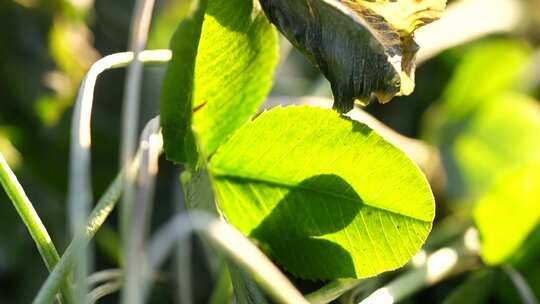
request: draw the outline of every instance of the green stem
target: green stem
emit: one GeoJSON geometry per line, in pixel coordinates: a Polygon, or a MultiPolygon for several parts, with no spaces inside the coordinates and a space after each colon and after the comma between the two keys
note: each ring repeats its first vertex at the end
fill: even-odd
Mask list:
{"type": "Polygon", "coordinates": [[[120,173],[101,198],[89,217],[84,235],[80,235],[75,237],[54,269],[51,273],[33,301],[34,304],[47,304],[53,301],[55,295],[63,281],[67,278],[73,266],[76,255],[74,250],[83,248],[93,237],[97,231],[105,221],[114,208],[122,192],[122,176],[120,173]]]}
{"type": "Polygon", "coordinates": [[[323,304],[329,303],[334,300],[338,298],[346,292],[351,290],[356,287],[360,284],[361,280],[353,279],[338,279],[332,281],[321,288],[307,295],[306,294],[306,299],[312,304],[323,304]]]}
{"type": "MultiPolygon", "coordinates": [[[[0,182],[5,190],[19,215],[26,226],[37,247],[40,254],[48,270],[52,271],[55,266],[58,262],[60,258],[58,252],[55,247],[50,236],[21,185],[5,159],[2,153],[0,153],[0,182]]],[[[62,286],[62,299],[64,303],[72,303],[73,295],[69,284],[67,278],[58,283],[62,286]]]]}

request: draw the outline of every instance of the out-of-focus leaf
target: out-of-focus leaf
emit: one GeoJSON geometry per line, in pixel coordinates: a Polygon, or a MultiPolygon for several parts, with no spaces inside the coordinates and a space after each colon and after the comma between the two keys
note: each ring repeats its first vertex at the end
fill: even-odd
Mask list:
{"type": "Polygon", "coordinates": [[[481,304],[488,303],[488,300],[492,292],[492,289],[496,282],[497,276],[497,271],[493,269],[486,269],[480,270],[474,273],[464,282],[453,291],[445,300],[442,304],[460,304],[464,303],[473,304],[481,304]]]}
{"type": "Polygon", "coordinates": [[[345,118],[332,111],[303,106],[299,107],[276,108],[262,114],[252,122],[243,126],[216,153],[209,164],[220,210],[231,223],[244,233],[258,240],[263,248],[288,270],[299,277],[311,279],[330,279],[344,277],[360,278],[372,276],[402,266],[417,252],[424,242],[430,230],[434,216],[434,200],[427,181],[418,168],[405,155],[363,124],[345,118]]]}
{"type": "Polygon", "coordinates": [[[459,119],[485,102],[491,102],[488,97],[500,94],[502,92],[516,90],[519,86],[519,77],[523,71],[531,54],[531,49],[521,42],[509,40],[494,40],[481,43],[475,46],[462,58],[461,62],[446,89],[443,95],[444,103],[442,106],[447,115],[454,119],[459,119]]]}
{"type": "Polygon", "coordinates": [[[91,33],[84,23],[57,17],[53,23],[49,35],[49,41],[50,53],[61,71],[67,74],[76,85],[84,76],[89,67],[99,58],[99,55],[92,45],[92,41],[91,33]]]}
{"type": "Polygon", "coordinates": [[[439,18],[445,5],[446,0],[424,0],[420,1],[406,0],[393,1],[383,0],[372,1],[350,0],[339,1],[335,0],[259,0],[269,18],[278,28],[326,77],[330,81],[335,100],[334,107],[341,112],[346,112],[352,109],[355,99],[363,104],[377,98],[383,104],[396,95],[409,95],[414,89],[415,56],[418,47],[414,41],[412,33],[418,27],[439,18]]]}
{"type": "Polygon", "coordinates": [[[424,137],[439,147],[448,178],[448,192],[453,198],[466,199],[480,195],[491,184],[498,173],[526,163],[540,154],[540,139],[537,135],[540,131],[540,109],[536,101],[526,96],[516,93],[506,93],[519,87],[517,79],[525,63],[530,50],[521,43],[505,40],[494,40],[477,45],[465,56],[443,96],[443,101],[431,109],[424,121],[424,137]]]}
{"type": "Polygon", "coordinates": [[[524,242],[540,222],[540,162],[535,162],[501,177],[478,203],[474,213],[474,218],[481,236],[481,256],[486,263],[492,265],[498,265],[507,261],[520,249],[524,242]]]}
{"type": "Polygon", "coordinates": [[[170,159],[180,162],[194,162],[194,145],[184,140],[190,139],[189,131],[191,127],[197,134],[197,140],[206,156],[212,154],[219,145],[223,141],[254,114],[270,90],[273,70],[277,62],[277,36],[262,12],[253,7],[252,1],[236,0],[221,1],[209,0],[202,28],[200,24],[202,17],[198,10],[197,24],[189,23],[191,19],[185,20],[194,28],[200,29],[200,37],[198,32],[189,30],[187,25],[181,24],[177,33],[173,39],[173,49],[174,55],[165,82],[161,109],[167,154],[170,159]],[[181,46],[189,50],[189,54],[183,54],[175,49],[181,50],[181,46]],[[200,38],[198,47],[193,44],[200,38]]]}
{"type": "Polygon", "coordinates": [[[458,177],[467,188],[467,192],[477,195],[481,194],[486,188],[490,186],[497,175],[507,169],[522,165],[532,160],[540,158],[540,108],[537,102],[526,96],[515,94],[502,94],[477,109],[473,115],[463,122],[462,126],[453,126],[461,129],[455,137],[449,150],[453,159],[453,164],[458,170],[458,177]]]}

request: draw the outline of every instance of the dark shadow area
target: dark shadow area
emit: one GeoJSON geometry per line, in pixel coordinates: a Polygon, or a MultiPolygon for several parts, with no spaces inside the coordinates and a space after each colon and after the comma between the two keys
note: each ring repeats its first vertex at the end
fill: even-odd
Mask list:
{"type": "Polygon", "coordinates": [[[352,126],[352,131],[360,133],[366,137],[370,135],[373,131],[369,126],[363,123],[350,118],[346,116],[341,116],[345,119],[351,122],[352,126]]]}
{"type": "Polygon", "coordinates": [[[289,191],[259,226],[251,232],[251,236],[259,240],[267,247],[270,254],[289,271],[293,273],[301,273],[304,278],[337,277],[355,277],[356,273],[353,261],[349,253],[339,245],[333,242],[316,238],[324,235],[342,230],[350,224],[356,216],[362,206],[362,200],[346,181],[335,175],[318,175],[305,180],[289,191]]]}
{"type": "Polygon", "coordinates": [[[520,271],[524,272],[531,271],[538,271],[538,269],[527,269],[528,265],[536,261],[540,260],[540,226],[538,223],[535,228],[531,231],[524,241],[520,245],[520,250],[516,251],[514,255],[510,257],[508,263],[516,267],[520,271]]]}

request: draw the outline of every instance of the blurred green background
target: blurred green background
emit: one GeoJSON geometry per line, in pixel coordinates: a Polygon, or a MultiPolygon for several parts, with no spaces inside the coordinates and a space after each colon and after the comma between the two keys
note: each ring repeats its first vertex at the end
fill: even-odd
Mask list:
{"type": "MultiPolygon", "coordinates": [[[[531,214],[540,214],[540,172],[528,174],[522,183],[515,171],[526,170],[540,160],[540,0],[523,1],[528,9],[519,26],[506,33],[491,34],[445,51],[418,67],[416,76],[417,88],[411,96],[396,98],[387,105],[371,104],[365,109],[394,130],[407,136],[421,139],[439,148],[447,181],[436,191],[437,217],[433,238],[425,245],[434,249],[449,242],[474,220],[476,205],[496,203],[526,205],[531,214]],[[504,196],[497,193],[510,192],[504,196]]],[[[80,82],[93,62],[105,55],[125,51],[134,1],[130,0],[1,0],[0,5],[0,149],[14,169],[59,249],[63,251],[69,240],[66,216],[66,202],[68,151],[72,106],[80,82]]],[[[45,279],[47,272],[31,239],[4,192],[0,196],[0,303],[29,303],[45,279]]],[[[92,158],[94,197],[98,197],[118,172],[118,151],[121,103],[125,70],[107,71],[98,81],[95,93],[92,158]]],[[[474,286],[473,293],[486,303],[517,303],[520,299],[507,276],[497,268],[477,267],[407,299],[406,303],[439,303],[457,291],[472,293],[466,287],[474,286]]],[[[286,42],[282,41],[282,56],[272,93],[273,97],[315,95],[330,96],[329,86],[317,70],[286,42]]],[[[529,220],[534,230],[512,252],[499,254],[521,272],[535,293],[540,298],[540,260],[536,248],[540,215],[529,220]]],[[[186,0],[157,1],[148,49],[165,48],[179,21],[186,12],[186,0]]],[[[153,223],[159,223],[168,218],[175,208],[171,199],[178,172],[169,162],[162,161],[153,223]]],[[[96,236],[97,269],[114,268],[120,263],[115,215],[96,236]]],[[[142,123],[157,114],[161,82],[166,66],[155,65],[145,68],[142,92],[142,123]]],[[[207,264],[200,255],[194,254],[193,270],[196,303],[204,303],[208,298],[215,281],[207,264]]],[[[497,216],[496,233],[511,233],[523,214],[497,216]]],[[[158,303],[172,303],[174,283],[165,279],[157,288],[154,300],[158,303]]],[[[480,224],[488,212],[476,211],[476,222],[480,224]]],[[[103,302],[115,303],[115,298],[111,297],[103,302]]]]}

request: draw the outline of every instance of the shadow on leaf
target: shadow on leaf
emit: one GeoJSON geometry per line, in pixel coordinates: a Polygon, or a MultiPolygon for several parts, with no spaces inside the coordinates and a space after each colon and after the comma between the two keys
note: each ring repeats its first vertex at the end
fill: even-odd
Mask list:
{"type": "Polygon", "coordinates": [[[290,272],[306,279],[322,279],[342,277],[356,277],[355,266],[349,253],[341,246],[331,241],[318,237],[337,232],[347,227],[355,218],[363,204],[361,199],[349,184],[337,175],[318,175],[305,180],[289,191],[257,228],[249,235],[264,243],[271,255],[290,272]]]}

